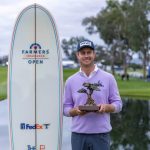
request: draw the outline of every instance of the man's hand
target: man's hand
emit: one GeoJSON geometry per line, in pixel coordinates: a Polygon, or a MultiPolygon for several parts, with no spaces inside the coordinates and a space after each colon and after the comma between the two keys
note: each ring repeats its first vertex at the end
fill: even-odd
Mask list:
{"type": "Polygon", "coordinates": [[[80,111],[78,107],[71,109],[70,112],[69,112],[72,117],[80,115],[84,115],[88,113],[84,111],[80,111]]]}
{"type": "Polygon", "coordinates": [[[104,113],[110,113],[115,111],[115,106],[111,104],[102,104],[98,105],[99,107],[99,111],[97,112],[104,113]]]}

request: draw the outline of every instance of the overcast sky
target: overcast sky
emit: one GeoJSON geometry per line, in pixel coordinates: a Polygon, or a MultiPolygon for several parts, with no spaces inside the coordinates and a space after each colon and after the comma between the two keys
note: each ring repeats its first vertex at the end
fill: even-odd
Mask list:
{"type": "Polygon", "coordinates": [[[102,40],[101,41],[98,35],[94,35],[92,36],[87,33],[85,29],[85,26],[82,26],[81,21],[86,17],[95,16],[102,8],[106,6],[105,0],[0,0],[0,55],[8,54],[9,53],[12,34],[14,25],[18,15],[25,7],[36,2],[37,3],[43,6],[48,9],[54,18],[56,23],[60,39],[66,38],[68,39],[73,36],[82,36],[86,37],[94,42],[102,45],[104,44],[102,40]]]}

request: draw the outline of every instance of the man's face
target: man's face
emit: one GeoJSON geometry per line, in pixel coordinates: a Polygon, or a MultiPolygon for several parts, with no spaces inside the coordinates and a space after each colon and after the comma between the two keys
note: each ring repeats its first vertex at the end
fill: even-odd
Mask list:
{"type": "Polygon", "coordinates": [[[78,52],[77,53],[76,55],[79,61],[81,66],[90,66],[94,64],[95,54],[95,52],[90,48],[84,48],[78,52]]]}

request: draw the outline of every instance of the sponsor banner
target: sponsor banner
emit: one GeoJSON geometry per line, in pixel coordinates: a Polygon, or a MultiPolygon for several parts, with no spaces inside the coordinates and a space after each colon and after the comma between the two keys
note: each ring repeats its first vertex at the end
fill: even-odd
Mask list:
{"type": "Polygon", "coordinates": [[[40,145],[40,146],[36,148],[36,146],[27,145],[27,150],[46,150],[46,149],[45,145],[40,145]]]}
{"type": "Polygon", "coordinates": [[[49,123],[41,124],[31,124],[25,123],[21,123],[20,125],[20,129],[23,130],[32,130],[39,129],[40,130],[45,129],[49,129],[50,124],[49,123]]]}
{"type": "Polygon", "coordinates": [[[22,59],[24,60],[29,64],[42,64],[48,59],[50,58],[48,56],[50,52],[49,53],[49,49],[43,49],[40,44],[36,43],[34,43],[30,45],[29,49],[25,49],[21,50],[22,59]]]}

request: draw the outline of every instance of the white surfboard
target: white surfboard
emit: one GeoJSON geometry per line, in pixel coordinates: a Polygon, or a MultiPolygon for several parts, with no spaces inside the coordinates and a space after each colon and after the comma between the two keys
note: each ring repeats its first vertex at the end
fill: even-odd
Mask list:
{"type": "Polygon", "coordinates": [[[61,150],[62,128],[62,70],[61,55],[59,45],[59,41],[57,32],[54,20],[51,15],[46,9],[41,6],[34,4],[24,9],[20,14],[16,22],[13,34],[10,55],[9,63],[8,84],[9,113],[10,115],[10,132],[11,150],[61,150]]]}

